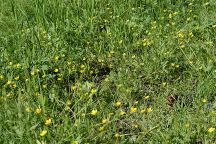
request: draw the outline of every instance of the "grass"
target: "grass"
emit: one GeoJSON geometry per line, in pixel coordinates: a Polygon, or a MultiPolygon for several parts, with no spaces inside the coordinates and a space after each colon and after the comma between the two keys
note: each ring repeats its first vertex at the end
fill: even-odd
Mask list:
{"type": "Polygon", "coordinates": [[[0,143],[61,143],[65,144],[70,143],[74,144],[83,143],[216,143],[216,123],[216,102],[215,98],[216,62],[215,58],[216,54],[216,4],[215,0],[196,1],[192,0],[135,0],[91,0],[85,1],[73,0],[0,0],[0,113],[0,143]]]}

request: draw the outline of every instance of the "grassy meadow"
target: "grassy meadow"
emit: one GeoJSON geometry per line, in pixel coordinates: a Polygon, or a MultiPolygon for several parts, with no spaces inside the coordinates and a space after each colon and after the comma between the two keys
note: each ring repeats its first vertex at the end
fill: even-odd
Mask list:
{"type": "Polygon", "coordinates": [[[25,144],[30,143],[35,144],[100,144],[105,143],[110,144],[114,143],[137,144],[142,143],[159,144],[211,144],[216,143],[216,16],[216,0],[211,0],[0,0],[0,144],[25,144]]]}

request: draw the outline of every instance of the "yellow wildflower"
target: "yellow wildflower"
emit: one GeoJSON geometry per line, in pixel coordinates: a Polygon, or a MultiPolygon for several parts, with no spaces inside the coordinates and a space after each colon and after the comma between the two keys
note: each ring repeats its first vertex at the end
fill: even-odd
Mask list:
{"type": "Polygon", "coordinates": [[[41,86],[44,88],[47,88],[47,84],[45,84],[41,86]]]}
{"type": "Polygon", "coordinates": [[[71,86],[71,90],[76,90],[77,86],[71,86]]]}
{"type": "Polygon", "coordinates": [[[21,66],[19,63],[15,65],[16,68],[20,68],[21,66]]]}
{"type": "Polygon", "coordinates": [[[4,77],[3,75],[0,75],[0,76],[1,81],[4,77]]]}
{"type": "Polygon", "coordinates": [[[101,132],[102,131],[104,131],[104,127],[100,127],[98,130],[101,132]]]}
{"type": "Polygon", "coordinates": [[[91,92],[91,94],[96,94],[97,90],[96,89],[92,89],[91,92]]]}
{"type": "Polygon", "coordinates": [[[102,119],[102,124],[106,124],[108,121],[108,119],[102,119]]]}
{"type": "Polygon", "coordinates": [[[33,70],[31,73],[32,76],[36,74],[35,73],[33,70]]]}
{"type": "Polygon", "coordinates": [[[146,109],[147,113],[149,113],[153,111],[151,107],[150,107],[146,109]]]}
{"type": "Polygon", "coordinates": [[[67,100],[66,105],[68,106],[72,105],[72,102],[69,100],[67,100]]]}
{"type": "Polygon", "coordinates": [[[97,109],[93,109],[91,112],[91,115],[96,116],[97,114],[97,109]]]}
{"type": "Polygon", "coordinates": [[[208,129],[209,134],[210,133],[211,133],[215,131],[215,128],[211,127],[208,129]]]}
{"type": "Polygon", "coordinates": [[[193,64],[193,61],[191,60],[188,61],[189,64],[193,64]]]}
{"type": "Polygon", "coordinates": [[[41,114],[42,110],[41,108],[37,108],[35,111],[36,114],[41,114]]]}
{"type": "Polygon", "coordinates": [[[119,101],[118,100],[115,104],[116,107],[118,107],[122,105],[123,104],[119,101]]]}
{"type": "Polygon", "coordinates": [[[66,111],[70,111],[70,107],[68,106],[66,106],[64,110],[66,111]]]}
{"type": "Polygon", "coordinates": [[[208,101],[205,99],[203,99],[202,102],[205,103],[208,101]]]}
{"type": "Polygon", "coordinates": [[[179,38],[184,38],[184,34],[181,32],[179,32],[178,35],[179,38]]]}
{"type": "Polygon", "coordinates": [[[47,126],[52,124],[52,120],[50,118],[46,120],[45,121],[45,125],[47,125],[47,126]]]}
{"type": "Polygon", "coordinates": [[[55,73],[59,72],[59,69],[56,68],[54,71],[55,73]]]}
{"type": "Polygon", "coordinates": [[[181,44],[180,47],[181,48],[185,48],[185,45],[181,44]]]}
{"type": "Polygon", "coordinates": [[[111,116],[115,114],[112,112],[109,113],[110,117],[111,116]]]}
{"type": "Polygon", "coordinates": [[[18,76],[13,79],[18,80],[19,80],[19,76],[18,76]]]}
{"type": "Polygon", "coordinates": [[[191,38],[194,37],[193,33],[191,32],[190,31],[189,35],[191,38]]]}
{"type": "Polygon", "coordinates": [[[9,85],[13,82],[10,80],[8,80],[6,84],[7,85],[9,85]]]}
{"type": "Polygon", "coordinates": [[[12,87],[15,88],[17,87],[16,83],[13,83],[12,87]]]}
{"type": "Polygon", "coordinates": [[[120,113],[121,117],[122,116],[126,114],[126,112],[122,111],[120,113]]]}
{"type": "Polygon", "coordinates": [[[83,69],[79,71],[81,72],[79,73],[84,73],[85,71],[85,69],[83,69]]]}
{"type": "Polygon", "coordinates": [[[57,80],[60,81],[63,79],[60,77],[58,77],[57,80]]]}
{"type": "Polygon", "coordinates": [[[144,98],[145,100],[149,99],[150,96],[145,96],[144,98]]]}
{"type": "Polygon", "coordinates": [[[142,108],[141,113],[145,113],[146,111],[146,109],[143,109],[142,108]]]}
{"type": "Polygon", "coordinates": [[[173,63],[171,63],[171,66],[174,67],[176,65],[173,63]]]}
{"type": "Polygon", "coordinates": [[[73,63],[70,61],[68,61],[67,64],[70,65],[73,63]]]}
{"type": "Polygon", "coordinates": [[[130,113],[134,113],[137,112],[137,108],[133,107],[130,108],[130,113]]]}
{"type": "Polygon", "coordinates": [[[183,126],[186,128],[187,128],[191,125],[188,123],[187,123],[183,126]]]}
{"type": "Polygon", "coordinates": [[[113,68],[113,65],[111,64],[109,64],[109,68],[113,68]]]}
{"type": "Polygon", "coordinates": [[[24,110],[27,112],[31,112],[31,108],[28,107],[24,110]]]}
{"type": "Polygon", "coordinates": [[[114,137],[118,138],[120,136],[117,132],[114,136],[114,137]]]}
{"type": "Polygon", "coordinates": [[[149,39],[144,39],[143,42],[143,46],[149,46],[151,43],[149,39]]]}
{"type": "Polygon", "coordinates": [[[41,130],[40,136],[44,137],[45,136],[47,135],[48,131],[47,130],[43,130],[42,132],[41,130]]]}
{"type": "Polygon", "coordinates": [[[168,84],[165,82],[163,82],[162,85],[165,86],[168,84]]]}
{"type": "Polygon", "coordinates": [[[59,56],[55,56],[54,60],[55,58],[55,61],[57,61],[59,60],[59,56]]]}
{"type": "Polygon", "coordinates": [[[80,67],[82,69],[86,68],[84,67],[86,66],[82,64],[80,67]]]}
{"type": "Polygon", "coordinates": [[[78,141],[74,141],[70,144],[79,144],[79,142],[78,141]]]}

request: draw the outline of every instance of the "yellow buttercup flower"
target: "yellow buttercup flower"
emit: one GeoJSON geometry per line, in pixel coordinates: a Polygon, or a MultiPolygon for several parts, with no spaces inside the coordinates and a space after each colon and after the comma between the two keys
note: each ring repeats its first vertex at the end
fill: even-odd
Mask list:
{"type": "Polygon", "coordinates": [[[10,80],[8,80],[6,84],[7,85],[9,85],[13,82],[10,80]]]}
{"type": "Polygon", "coordinates": [[[24,110],[27,112],[31,112],[31,108],[28,107],[24,110]]]}
{"type": "Polygon", "coordinates": [[[205,99],[203,99],[202,102],[205,103],[208,101],[205,99]]]}
{"type": "Polygon", "coordinates": [[[142,108],[141,113],[145,113],[146,111],[146,109],[143,109],[142,108]]]}
{"type": "Polygon", "coordinates": [[[97,90],[96,89],[92,89],[91,92],[91,94],[96,94],[97,90]]]}
{"type": "Polygon", "coordinates": [[[96,116],[97,114],[97,109],[93,109],[91,112],[91,115],[96,116]]]}
{"type": "Polygon", "coordinates": [[[60,77],[56,79],[59,81],[61,81],[63,79],[60,77]]]}
{"type": "Polygon", "coordinates": [[[109,115],[110,116],[114,115],[114,113],[112,112],[110,112],[109,115]]]}
{"type": "Polygon", "coordinates": [[[16,68],[20,68],[21,67],[21,63],[20,65],[19,63],[15,65],[16,68]]]}
{"type": "Polygon", "coordinates": [[[79,71],[81,72],[79,73],[84,73],[85,71],[85,69],[83,69],[79,71]]]}
{"type": "Polygon", "coordinates": [[[45,84],[41,86],[44,88],[47,88],[47,85],[45,84]]]}
{"type": "Polygon", "coordinates": [[[101,132],[104,131],[104,127],[101,127],[97,130],[101,132]]]}
{"type": "Polygon", "coordinates": [[[118,138],[120,136],[117,132],[114,136],[114,137],[118,138]]]}
{"type": "Polygon", "coordinates": [[[189,64],[193,64],[193,61],[191,60],[188,61],[189,64]]]}
{"type": "Polygon", "coordinates": [[[3,75],[0,75],[0,78],[1,80],[5,78],[4,77],[3,75]]]}
{"type": "Polygon", "coordinates": [[[44,137],[45,136],[47,135],[48,131],[47,130],[43,130],[42,132],[41,130],[40,136],[44,137]]]}
{"type": "Polygon", "coordinates": [[[77,86],[71,86],[71,90],[76,90],[77,86]]]}
{"type": "Polygon", "coordinates": [[[15,82],[12,86],[14,88],[18,87],[17,86],[15,82]]]}
{"type": "Polygon", "coordinates": [[[210,133],[211,133],[215,131],[215,128],[211,127],[208,129],[209,134],[210,133]]]}
{"type": "Polygon", "coordinates": [[[35,73],[33,70],[31,73],[32,76],[36,74],[35,73]]]}
{"type": "Polygon", "coordinates": [[[150,96],[145,96],[144,98],[145,100],[149,99],[150,96]]]}
{"type": "Polygon", "coordinates": [[[183,126],[186,128],[187,128],[191,125],[188,123],[187,123],[183,126]]]}
{"type": "Polygon", "coordinates": [[[146,109],[147,113],[149,113],[153,111],[154,110],[150,107],[146,109]]]}
{"type": "Polygon", "coordinates": [[[74,141],[70,144],[79,144],[79,142],[78,141],[74,141]]]}
{"type": "Polygon", "coordinates": [[[163,82],[162,85],[165,86],[168,84],[165,82],[163,82]]]}
{"type": "Polygon", "coordinates": [[[69,100],[67,100],[66,105],[68,106],[72,105],[72,102],[69,100]]]}
{"type": "Polygon", "coordinates": [[[126,112],[122,111],[120,113],[121,117],[122,116],[126,114],[126,112]]]}
{"type": "Polygon", "coordinates": [[[130,113],[134,113],[137,112],[137,108],[133,107],[130,108],[130,113]]]}
{"type": "Polygon", "coordinates": [[[82,69],[86,68],[84,67],[86,66],[82,64],[80,67],[82,69]]]}
{"type": "Polygon", "coordinates": [[[41,108],[37,108],[35,111],[36,114],[40,114],[42,111],[42,109],[41,108]]]}
{"type": "Polygon", "coordinates": [[[123,104],[119,101],[118,100],[115,104],[116,107],[118,107],[122,105],[123,104]]]}
{"type": "Polygon", "coordinates": [[[106,124],[108,121],[108,119],[102,119],[102,124],[106,124]]]}
{"type": "Polygon", "coordinates": [[[52,124],[52,120],[50,118],[45,121],[45,125],[47,125],[47,126],[52,124]]]}
{"type": "Polygon", "coordinates": [[[19,80],[19,76],[18,76],[13,79],[18,80],[19,80]]]}
{"type": "Polygon", "coordinates": [[[54,60],[55,58],[55,61],[57,61],[59,60],[59,56],[55,56],[54,60]]]}
{"type": "Polygon", "coordinates": [[[55,73],[59,72],[59,69],[56,68],[54,71],[55,73]]]}
{"type": "Polygon", "coordinates": [[[178,35],[179,38],[184,38],[184,34],[181,32],[179,32],[178,35]]]}
{"type": "Polygon", "coordinates": [[[70,107],[68,106],[66,106],[64,110],[66,111],[70,111],[70,107]]]}

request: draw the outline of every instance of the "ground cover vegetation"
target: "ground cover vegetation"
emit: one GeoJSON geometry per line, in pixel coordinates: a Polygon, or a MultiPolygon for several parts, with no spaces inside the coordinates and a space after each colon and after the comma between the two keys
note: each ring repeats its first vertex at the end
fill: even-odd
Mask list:
{"type": "Polygon", "coordinates": [[[216,78],[216,0],[85,0],[0,0],[0,129],[0,143],[61,143],[66,144],[71,143],[76,144],[83,143],[216,143],[216,98],[216,78]]]}

